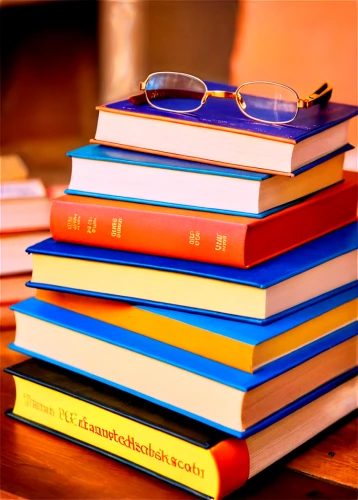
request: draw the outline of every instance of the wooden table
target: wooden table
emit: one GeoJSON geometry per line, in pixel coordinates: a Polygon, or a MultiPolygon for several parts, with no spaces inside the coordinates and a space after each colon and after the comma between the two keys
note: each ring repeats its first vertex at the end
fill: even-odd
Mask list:
{"type": "MultiPolygon", "coordinates": [[[[194,499],[192,495],[125,465],[15,421],[5,416],[4,411],[13,406],[15,395],[13,377],[3,372],[3,368],[21,361],[26,357],[8,349],[7,345],[14,339],[14,330],[0,332],[1,342],[1,486],[0,499],[17,499],[21,498],[39,500],[62,499],[84,500],[91,499],[134,499],[139,500],[162,499],[194,499]]],[[[339,484],[354,486],[357,482],[357,419],[351,416],[325,436],[311,442],[293,455],[272,466],[248,482],[245,487],[229,496],[230,500],[239,499],[333,499],[357,499],[357,490],[339,484]],[[320,477],[310,477],[309,473],[320,477]],[[330,481],[322,481],[322,476],[330,481]]]]}

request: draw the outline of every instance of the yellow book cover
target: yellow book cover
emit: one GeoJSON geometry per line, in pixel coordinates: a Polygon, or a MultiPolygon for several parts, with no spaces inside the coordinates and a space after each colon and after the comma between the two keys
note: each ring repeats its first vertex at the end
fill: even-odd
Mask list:
{"type": "MultiPolygon", "coordinates": [[[[353,283],[357,278],[357,233],[358,223],[354,222],[263,263],[248,269],[243,269],[158,256],[58,242],[51,238],[27,248],[33,259],[32,287],[66,291],[107,298],[112,298],[142,304],[236,319],[245,319],[250,322],[267,323],[287,315],[296,310],[353,283]]],[[[77,220],[76,224],[83,224],[83,220],[77,220]]]]}
{"type": "Polygon", "coordinates": [[[221,431],[117,389],[39,360],[30,359],[4,370],[14,376],[16,387],[16,399],[14,409],[6,413],[11,417],[126,463],[206,498],[221,499],[243,485],[251,477],[357,407],[356,390],[357,379],[348,374],[308,397],[277,419],[271,419],[267,426],[261,425],[257,432],[245,439],[235,438],[221,431]],[[271,452],[268,456],[266,450],[269,444],[271,452]]]}

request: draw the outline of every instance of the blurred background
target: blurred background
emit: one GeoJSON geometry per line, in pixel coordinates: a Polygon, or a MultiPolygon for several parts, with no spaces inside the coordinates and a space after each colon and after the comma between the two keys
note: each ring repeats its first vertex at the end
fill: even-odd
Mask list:
{"type": "MultiPolygon", "coordinates": [[[[154,71],[168,70],[186,72],[204,79],[236,84],[256,79],[274,80],[292,87],[304,98],[326,80],[333,85],[333,100],[357,105],[357,1],[183,0],[70,0],[2,0],[0,11],[1,21],[1,154],[19,154],[28,167],[32,177],[41,177],[46,185],[70,182],[70,161],[65,152],[86,144],[94,136],[97,117],[96,105],[123,98],[138,91],[138,82],[154,71]]],[[[357,145],[357,128],[354,122],[351,127],[351,142],[357,145]]]]}

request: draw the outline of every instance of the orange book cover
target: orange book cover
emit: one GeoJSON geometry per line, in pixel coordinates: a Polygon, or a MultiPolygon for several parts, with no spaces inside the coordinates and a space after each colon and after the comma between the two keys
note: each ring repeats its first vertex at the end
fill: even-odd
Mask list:
{"type": "Polygon", "coordinates": [[[204,212],[71,195],[66,195],[53,201],[50,218],[51,232],[54,240],[92,246],[116,249],[244,268],[250,267],[296,247],[356,220],[357,202],[357,173],[345,172],[344,181],[308,197],[299,203],[261,219],[204,212]]]}

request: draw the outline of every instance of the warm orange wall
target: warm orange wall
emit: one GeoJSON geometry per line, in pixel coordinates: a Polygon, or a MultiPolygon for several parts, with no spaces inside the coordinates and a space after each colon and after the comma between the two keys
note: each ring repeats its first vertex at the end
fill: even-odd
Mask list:
{"type": "MultiPolygon", "coordinates": [[[[256,79],[277,81],[293,87],[304,98],[326,80],[333,85],[333,100],[357,105],[357,0],[326,1],[254,0],[242,0],[240,14],[238,19],[236,38],[231,60],[231,83],[236,84],[256,79]]],[[[351,127],[350,140],[357,146],[357,128],[356,121],[351,127]]]]}

